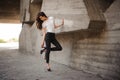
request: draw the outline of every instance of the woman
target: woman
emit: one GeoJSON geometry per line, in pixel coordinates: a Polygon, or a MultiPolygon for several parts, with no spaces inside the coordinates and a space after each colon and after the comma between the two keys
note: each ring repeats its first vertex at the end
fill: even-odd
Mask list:
{"type": "MultiPolygon", "coordinates": [[[[45,58],[47,66],[47,70],[50,71],[51,71],[50,65],[49,62],[50,51],[61,51],[62,49],[61,45],[59,43],[56,39],[55,34],[55,29],[62,26],[63,24],[64,26],[64,20],[62,20],[62,24],[60,25],[55,25],[55,21],[54,21],[53,17],[47,17],[45,13],[43,12],[39,12],[36,19],[37,23],[38,24],[36,24],[38,29],[42,30],[43,36],[41,44],[42,49],[44,46],[44,41],[46,45],[46,48],[44,49],[45,51],[45,58]],[[55,45],[56,46],[51,48],[51,42],[54,46],[55,45]]],[[[41,55],[42,53],[44,51],[41,51],[41,55]]]]}

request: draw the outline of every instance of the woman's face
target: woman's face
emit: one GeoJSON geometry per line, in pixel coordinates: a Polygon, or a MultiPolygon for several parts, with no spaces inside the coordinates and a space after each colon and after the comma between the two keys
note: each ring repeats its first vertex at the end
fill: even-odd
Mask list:
{"type": "Polygon", "coordinates": [[[47,20],[46,19],[46,17],[42,16],[38,17],[43,21],[47,20]]]}

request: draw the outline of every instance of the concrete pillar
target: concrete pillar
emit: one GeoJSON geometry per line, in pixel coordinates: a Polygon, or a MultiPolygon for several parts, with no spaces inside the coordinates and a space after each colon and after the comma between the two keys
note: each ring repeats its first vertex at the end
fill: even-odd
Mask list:
{"type": "Polygon", "coordinates": [[[36,27],[36,23],[34,23],[37,13],[39,12],[41,8],[42,0],[21,0],[21,14],[20,12],[21,16],[21,20],[22,24],[23,24],[21,34],[20,32],[19,43],[20,46],[19,47],[20,51],[22,51],[26,53],[30,53],[35,54],[37,51],[39,54],[40,48],[40,39],[38,43],[37,39],[39,38],[38,33],[41,32],[37,30],[36,27]]]}
{"type": "Polygon", "coordinates": [[[32,49],[31,39],[30,30],[31,26],[28,24],[23,24],[23,25],[19,38],[19,49],[21,52],[25,52],[32,53],[33,52],[32,49]]]}

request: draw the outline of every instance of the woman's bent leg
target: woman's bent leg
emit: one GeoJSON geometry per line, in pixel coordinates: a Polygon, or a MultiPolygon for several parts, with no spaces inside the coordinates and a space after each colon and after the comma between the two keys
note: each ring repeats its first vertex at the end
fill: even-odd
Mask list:
{"type": "Polygon", "coordinates": [[[56,46],[52,48],[51,47],[51,51],[61,51],[62,49],[62,47],[56,39],[55,38],[52,40],[52,44],[56,46]]]}

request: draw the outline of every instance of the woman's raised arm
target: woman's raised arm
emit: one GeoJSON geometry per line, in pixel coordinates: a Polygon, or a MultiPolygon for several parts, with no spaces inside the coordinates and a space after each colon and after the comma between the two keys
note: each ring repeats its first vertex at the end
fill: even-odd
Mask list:
{"type": "Polygon", "coordinates": [[[54,20],[54,27],[56,28],[60,27],[64,25],[64,19],[62,19],[62,23],[60,25],[56,25],[54,20]]]}

